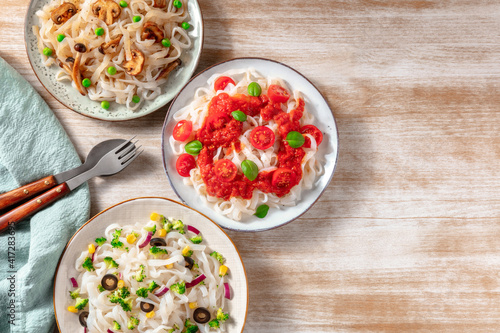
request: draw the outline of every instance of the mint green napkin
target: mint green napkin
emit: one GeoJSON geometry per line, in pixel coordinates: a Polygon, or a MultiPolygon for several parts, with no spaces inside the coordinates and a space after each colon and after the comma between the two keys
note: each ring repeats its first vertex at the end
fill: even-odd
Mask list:
{"type": "MultiPolygon", "coordinates": [[[[73,234],[89,217],[90,205],[90,198],[88,186],[84,185],[28,219],[17,224],[12,235],[5,233],[0,234],[0,333],[40,333],[53,332],[55,325],[53,306],[53,280],[57,263],[66,243],[73,234]]],[[[55,174],[80,165],[81,162],[72,144],[61,125],[48,106],[28,82],[24,79],[0,57],[0,194],[48,175],[55,174]]]]}

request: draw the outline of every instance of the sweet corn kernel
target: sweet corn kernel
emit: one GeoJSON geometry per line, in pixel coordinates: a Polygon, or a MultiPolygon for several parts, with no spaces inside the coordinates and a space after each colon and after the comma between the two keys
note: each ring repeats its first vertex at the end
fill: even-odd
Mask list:
{"type": "Polygon", "coordinates": [[[78,313],[78,308],[77,310],[75,306],[68,306],[67,310],[70,312],[74,313],[78,313]]]}
{"type": "Polygon", "coordinates": [[[95,248],[94,244],[89,244],[88,247],[88,252],[91,254],[95,253],[96,248],[95,248]]]}
{"type": "Polygon", "coordinates": [[[147,319],[148,318],[153,318],[155,316],[155,312],[153,311],[149,312],[146,314],[147,319]]]}
{"type": "Polygon", "coordinates": [[[167,229],[162,229],[164,228],[160,229],[158,233],[159,237],[165,237],[167,233],[166,230],[167,229]]]}
{"type": "Polygon", "coordinates": [[[219,275],[221,276],[225,276],[227,274],[228,268],[226,265],[221,265],[219,269],[219,275]]]}
{"type": "Polygon", "coordinates": [[[119,288],[123,288],[124,286],[124,281],[123,280],[119,280],[117,284],[118,289],[119,288]]]}
{"type": "Polygon", "coordinates": [[[174,265],[173,264],[169,264],[165,266],[167,269],[172,269],[174,265]]]}
{"type": "Polygon", "coordinates": [[[189,253],[190,249],[189,245],[187,245],[182,251],[183,256],[185,256],[189,253]]]}
{"type": "Polygon", "coordinates": [[[158,221],[160,219],[160,215],[157,213],[153,212],[152,214],[151,212],[150,219],[153,221],[158,221]]]}
{"type": "Polygon", "coordinates": [[[127,242],[130,244],[136,243],[134,242],[138,239],[137,238],[134,234],[129,234],[126,238],[127,242]]]}
{"type": "Polygon", "coordinates": [[[196,309],[198,307],[198,303],[196,302],[190,302],[189,305],[190,309],[196,309]]]}

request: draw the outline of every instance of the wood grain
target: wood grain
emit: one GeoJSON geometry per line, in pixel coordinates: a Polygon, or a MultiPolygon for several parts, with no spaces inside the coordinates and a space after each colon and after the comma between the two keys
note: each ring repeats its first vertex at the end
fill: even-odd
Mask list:
{"type": "MultiPolygon", "coordinates": [[[[276,230],[253,234],[229,232],[242,254],[249,278],[250,308],[245,332],[497,332],[500,324],[500,35],[500,4],[493,0],[412,1],[354,0],[213,1],[200,0],[206,28],[205,47],[198,70],[223,60],[241,56],[260,56],[284,62],[307,76],[322,92],[332,108],[338,123],[340,142],[339,164],[331,185],[311,210],[297,221],[276,230]]],[[[146,195],[175,197],[162,168],[160,145],[161,129],[167,108],[140,119],[123,123],[107,123],[86,118],[66,109],[43,89],[33,74],[26,57],[21,29],[28,0],[5,0],[0,15],[0,55],[30,81],[50,105],[70,136],[81,156],[86,155],[93,145],[104,139],[138,136],[145,148],[144,154],[122,173],[112,177],[90,181],[93,214],[124,199],[146,195]]]]}
{"type": "Polygon", "coordinates": [[[56,179],[52,175],[43,178],[34,182],[30,183],[8,192],[0,194],[0,211],[15,204],[32,197],[37,194],[41,192],[45,191],[57,185],[56,179]]]}

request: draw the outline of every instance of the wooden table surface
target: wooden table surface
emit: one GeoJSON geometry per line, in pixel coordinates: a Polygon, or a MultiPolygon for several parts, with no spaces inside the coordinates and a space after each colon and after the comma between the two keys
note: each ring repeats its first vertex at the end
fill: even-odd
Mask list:
{"type": "MultiPolygon", "coordinates": [[[[260,56],[284,62],[306,75],[325,96],[337,120],[340,138],[340,158],[336,173],[329,187],[312,209],[298,220],[279,229],[260,233],[228,232],[241,252],[248,274],[250,293],[249,310],[245,332],[356,332],[375,331],[492,332],[500,330],[500,312],[500,3],[495,0],[344,1],[324,0],[240,1],[200,0],[205,22],[205,45],[198,71],[220,61],[241,56],[260,56]]],[[[167,107],[138,120],[114,123],[89,119],[65,108],[45,91],[34,75],[27,59],[23,38],[24,17],[29,0],[3,0],[0,15],[0,55],[23,75],[41,94],[57,115],[82,157],[98,142],[105,139],[137,135],[145,149],[144,154],[124,172],[110,178],[90,180],[92,215],[113,204],[132,197],[155,195],[176,198],[162,167],[160,145],[161,130],[167,107]]]]}

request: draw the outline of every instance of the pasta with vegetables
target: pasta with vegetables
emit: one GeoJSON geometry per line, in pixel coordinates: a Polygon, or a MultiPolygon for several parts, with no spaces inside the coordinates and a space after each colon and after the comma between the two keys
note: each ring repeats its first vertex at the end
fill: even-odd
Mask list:
{"type": "Polygon", "coordinates": [[[68,311],[75,313],[86,333],[129,331],[145,333],[162,332],[172,333],[177,332],[225,332],[229,314],[224,312],[226,299],[231,299],[231,291],[227,281],[228,267],[224,264],[225,260],[222,254],[208,249],[203,243],[202,234],[192,226],[186,225],[180,220],[165,217],[153,212],[147,224],[139,223],[124,226],[113,224],[107,227],[103,236],[90,243],[87,250],[83,251],[75,264],[79,275],[71,280],[68,311]]]}

